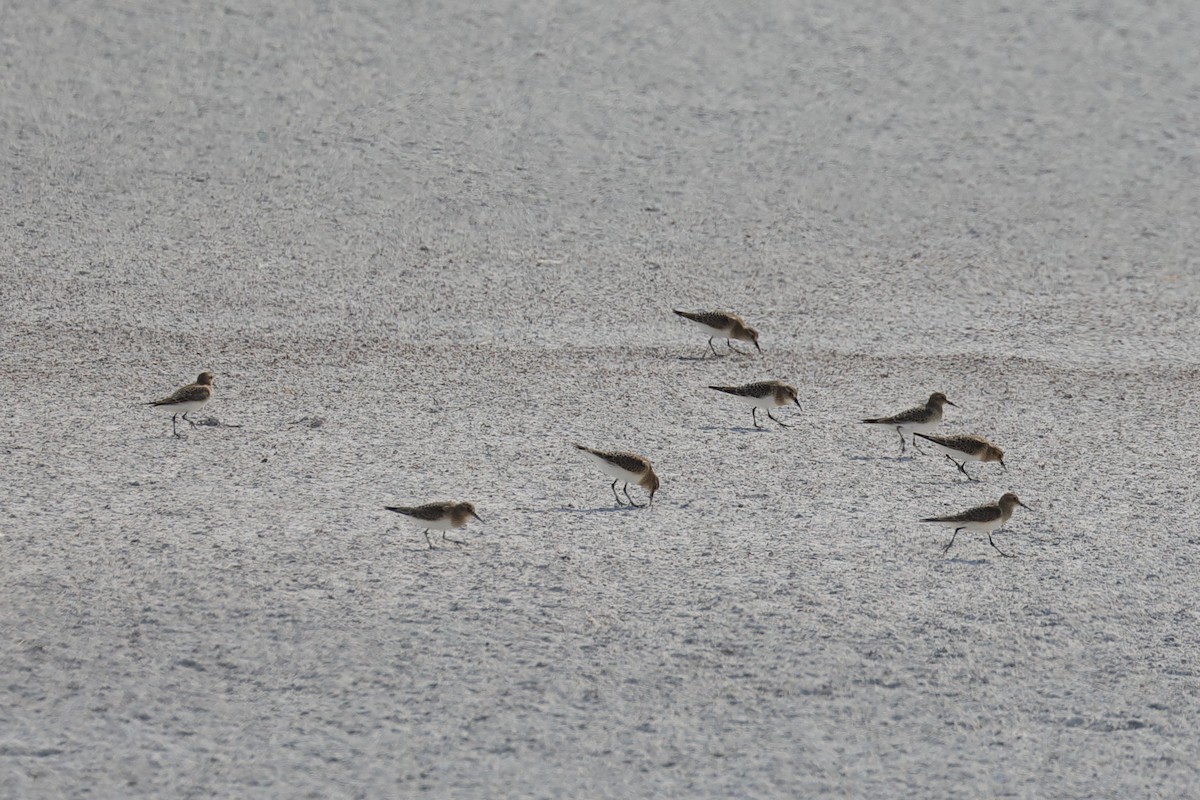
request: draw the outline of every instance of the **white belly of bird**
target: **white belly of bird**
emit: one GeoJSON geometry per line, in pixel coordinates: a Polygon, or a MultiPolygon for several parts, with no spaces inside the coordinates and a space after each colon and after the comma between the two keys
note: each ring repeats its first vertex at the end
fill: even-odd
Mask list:
{"type": "Polygon", "coordinates": [[[730,395],[749,406],[760,408],[769,409],[773,408],[777,405],[774,397],[774,393],[769,393],[760,398],[746,395],[730,395]]]}
{"type": "Polygon", "coordinates": [[[643,474],[628,471],[594,454],[588,453],[588,454],[600,468],[605,475],[626,483],[638,484],[643,474]]]}
{"type": "Polygon", "coordinates": [[[204,405],[206,401],[186,401],[180,403],[154,406],[157,408],[171,414],[183,414],[198,410],[204,405]]]}
{"type": "Polygon", "coordinates": [[[432,521],[425,521],[410,517],[410,521],[418,528],[422,530],[428,529],[435,530],[452,530],[454,526],[450,517],[446,517],[441,519],[432,521]]]}
{"type": "Polygon", "coordinates": [[[905,432],[912,433],[910,432],[928,433],[936,429],[940,424],[940,420],[928,422],[918,422],[902,423],[893,427],[900,427],[905,432]]]}
{"type": "Polygon", "coordinates": [[[727,338],[730,336],[725,329],[719,329],[700,323],[694,323],[703,329],[707,336],[714,338],[727,338]]]}

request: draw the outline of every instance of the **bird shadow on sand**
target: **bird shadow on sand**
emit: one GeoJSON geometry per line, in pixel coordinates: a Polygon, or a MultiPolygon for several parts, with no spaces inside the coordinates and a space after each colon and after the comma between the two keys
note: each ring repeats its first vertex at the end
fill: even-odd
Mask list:
{"type": "Polygon", "coordinates": [[[715,355],[711,353],[706,353],[701,356],[677,356],[676,360],[683,362],[699,363],[719,361],[731,357],[751,357],[755,354],[736,351],[730,351],[715,355]]]}
{"type": "Polygon", "coordinates": [[[916,460],[915,456],[909,455],[885,456],[872,456],[857,455],[848,457],[850,461],[873,462],[884,462],[888,461],[895,462],[912,462],[916,460]]]}
{"type": "Polygon", "coordinates": [[[725,432],[746,434],[755,433],[767,433],[770,429],[764,427],[758,428],[752,427],[741,427],[735,426],[731,427],[711,426],[700,426],[698,430],[709,432],[725,432]]]}
{"type": "Polygon", "coordinates": [[[214,416],[207,416],[203,418],[195,420],[196,426],[201,427],[228,428],[242,428],[243,424],[237,424],[225,422],[214,416]]]}
{"type": "Polygon", "coordinates": [[[615,513],[642,510],[645,506],[629,506],[614,506],[590,508],[576,508],[564,506],[552,510],[558,513],[595,514],[615,513]]]}
{"type": "Polygon", "coordinates": [[[440,540],[436,540],[438,543],[432,548],[422,541],[420,545],[411,545],[404,548],[408,551],[415,554],[427,554],[431,557],[439,553],[455,553],[470,554],[470,548],[469,544],[464,544],[460,545],[440,542],[440,540]]]}
{"type": "Polygon", "coordinates": [[[955,556],[947,556],[942,559],[944,563],[952,563],[970,566],[982,566],[992,563],[992,559],[981,557],[972,558],[955,556]]]}

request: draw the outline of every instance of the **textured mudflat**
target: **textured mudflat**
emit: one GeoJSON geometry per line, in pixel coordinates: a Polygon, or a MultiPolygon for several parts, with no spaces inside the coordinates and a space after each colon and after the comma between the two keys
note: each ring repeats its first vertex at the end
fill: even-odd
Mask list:
{"type": "Polygon", "coordinates": [[[14,797],[1160,797],[1194,792],[1200,748],[1196,474],[1200,396],[1200,177],[1194,152],[1200,24],[1194,4],[1118,2],[1099,12],[1046,10],[1041,3],[930,2],[912,11],[870,2],[734,7],[630,3],[393,8],[389,3],[10,6],[0,13],[0,223],[0,768],[14,797]],[[936,389],[952,398],[943,432],[981,433],[1005,449],[1009,470],[972,464],[973,484],[936,455],[899,459],[896,436],[856,422],[918,403],[936,389]],[[652,511],[614,510],[607,479],[570,444],[643,452],[664,482],[652,511]],[[914,520],[995,499],[1010,489],[1028,503],[995,538],[1014,560],[965,532],[945,557],[949,532],[914,520]],[[730,308],[761,330],[764,356],[705,359],[706,338],[670,309],[730,308]],[[455,532],[470,544],[436,549],[383,505],[471,499],[486,522],[455,532]],[[748,407],[704,387],[771,378],[798,385],[803,406],[774,412],[796,428],[753,431],[748,407]],[[170,416],[143,406],[206,370],[218,375],[215,396],[183,440],[170,437],[170,416]]]}

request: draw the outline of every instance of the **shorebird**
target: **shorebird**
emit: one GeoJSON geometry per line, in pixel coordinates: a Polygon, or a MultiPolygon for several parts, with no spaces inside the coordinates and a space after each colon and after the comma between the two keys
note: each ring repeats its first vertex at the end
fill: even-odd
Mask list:
{"type": "Polygon", "coordinates": [[[752,342],[758,351],[762,352],[758,342],[759,335],[757,331],[746,324],[743,318],[733,313],[721,311],[691,312],[682,311],[675,309],[674,313],[703,327],[709,334],[708,344],[714,356],[719,356],[713,344],[713,338],[725,338],[730,351],[745,355],[747,354],[732,346],[731,340],[736,339],[752,342]]]}
{"type": "Polygon", "coordinates": [[[958,532],[963,529],[988,533],[988,542],[1004,557],[1013,557],[1001,550],[992,540],[992,532],[1004,524],[1012,515],[1016,506],[1030,508],[1020,501],[1016,494],[1010,492],[1004,494],[997,502],[981,505],[953,515],[920,519],[921,522],[942,524],[955,527],[953,537],[943,550],[943,553],[947,552],[953,544],[958,532]]]}
{"type": "Polygon", "coordinates": [[[633,453],[596,450],[576,443],[575,447],[591,456],[606,475],[614,478],[611,488],[618,506],[626,505],[617,493],[616,486],[620,481],[624,483],[623,491],[631,507],[642,507],[633,501],[628,492],[629,482],[641,485],[649,494],[649,505],[652,506],[654,495],[660,486],[660,482],[650,463],[646,458],[633,453]]]}
{"type": "Polygon", "coordinates": [[[176,427],[176,418],[180,416],[194,428],[196,423],[188,418],[188,413],[198,410],[212,397],[214,374],[206,370],[199,375],[196,382],[180,388],[171,395],[163,399],[146,403],[147,405],[164,408],[172,413],[172,428],[174,436],[179,437],[176,427]]]}
{"type": "MultiPolygon", "coordinates": [[[[923,406],[918,406],[897,414],[885,417],[862,419],[863,423],[872,424],[895,428],[900,435],[902,448],[901,455],[906,451],[905,432],[928,432],[937,427],[943,419],[943,406],[948,404],[957,407],[942,392],[934,392],[923,406]]],[[[918,449],[914,439],[913,447],[918,449]]]]}
{"type": "Polygon", "coordinates": [[[797,388],[776,380],[746,384],[741,386],[709,386],[709,388],[735,396],[752,407],[752,419],[756,428],[762,428],[757,422],[756,413],[758,408],[764,408],[768,417],[782,427],[791,427],[777,419],[771,413],[770,408],[794,403],[800,409],[797,388]]]}
{"type": "Polygon", "coordinates": [[[430,530],[441,530],[443,540],[462,545],[467,544],[463,541],[447,538],[446,530],[463,527],[471,516],[482,522],[481,518],[476,514],[473,504],[466,502],[435,502],[415,507],[388,506],[384,509],[410,517],[418,527],[422,528],[430,549],[435,548],[429,534],[430,530]]]}
{"type": "Polygon", "coordinates": [[[929,441],[937,450],[941,452],[970,480],[978,481],[978,478],[972,476],[965,470],[965,463],[969,461],[988,462],[997,461],[1006,472],[1007,468],[1004,459],[1004,451],[981,436],[969,435],[937,436],[914,432],[913,435],[929,441]]]}

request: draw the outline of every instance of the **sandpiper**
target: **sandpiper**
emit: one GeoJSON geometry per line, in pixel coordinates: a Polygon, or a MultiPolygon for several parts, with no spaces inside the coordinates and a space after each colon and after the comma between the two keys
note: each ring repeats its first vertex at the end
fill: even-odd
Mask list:
{"type": "Polygon", "coordinates": [[[937,450],[941,452],[970,480],[978,481],[978,478],[972,476],[965,470],[965,463],[969,461],[988,462],[997,461],[1006,472],[1007,468],[1004,459],[1004,451],[981,436],[969,435],[937,436],[914,432],[913,435],[929,441],[937,450]]]}
{"type": "Polygon", "coordinates": [[[799,409],[798,393],[796,388],[777,380],[771,380],[736,386],[709,386],[709,388],[735,396],[752,407],[752,419],[756,428],[761,428],[757,421],[756,414],[758,408],[764,408],[768,417],[784,428],[791,427],[772,416],[770,408],[794,403],[799,409]]]}
{"type": "MultiPolygon", "coordinates": [[[[937,427],[943,419],[943,405],[955,405],[942,392],[934,392],[923,406],[919,406],[891,416],[865,419],[861,422],[895,428],[899,433],[902,447],[901,454],[906,451],[905,432],[928,432],[937,427]]],[[[914,448],[918,447],[914,439],[914,448]]]]}
{"type": "Polygon", "coordinates": [[[758,351],[762,352],[758,342],[759,335],[757,331],[746,324],[743,318],[733,313],[721,311],[693,312],[680,311],[676,309],[674,313],[700,325],[709,333],[708,344],[714,356],[719,355],[713,344],[713,338],[725,338],[728,346],[731,351],[744,355],[746,354],[732,346],[731,340],[736,339],[752,342],[758,351]]]}
{"type": "Polygon", "coordinates": [[[414,507],[388,506],[384,509],[410,517],[418,527],[423,529],[425,537],[430,548],[434,546],[429,534],[430,530],[442,530],[442,540],[461,545],[466,545],[463,541],[448,538],[445,531],[462,527],[468,522],[468,518],[473,517],[482,522],[471,503],[467,502],[436,502],[414,507]]]}
{"type": "Polygon", "coordinates": [[[176,418],[181,417],[195,428],[195,423],[187,417],[188,413],[197,410],[203,406],[212,396],[214,376],[212,372],[206,371],[200,374],[195,383],[182,387],[166,398],[145,404],[164,408],[172,413],[172,428],[174,436],[179,437],[176,427],[176,418]]]}
{"type": "Polygon", "coordinates": [[[964,529],[988,533],[988,542],[1003,556],[1012,557],[997,546],[992,539],[992,532],[1004,524],[1012,515],[1017,505],[1030,508],[1020,501],[1016,494],[1010,492],[1004,494],[996,503],[984,504],[953,515],[920,519],[921,522],[944,524],[955,527],[953,537],[943,550],[943,553],[947,552],[953,544],[959,531],[964,529]]]}
{"type": "Polygon", "coordinates": [[[624,482],[623,491],[631,507],[642,507],[633,501],[628,492],[629,482],[641,485],[649,494],[649,505],[652,505],[654,495],[660,486],[660,482],[650,463],[646,458],[633,453],[596,450],[576,443],[575,447],[591,456],[606,475],[614,478],[611,488],[618,506],[626,505],[621,500],[616,489],[617,482],[624,482]]]}

